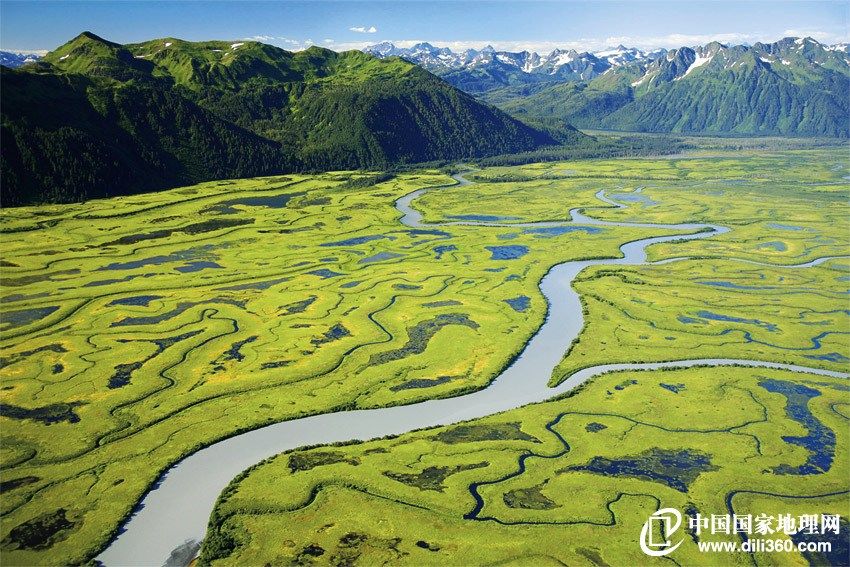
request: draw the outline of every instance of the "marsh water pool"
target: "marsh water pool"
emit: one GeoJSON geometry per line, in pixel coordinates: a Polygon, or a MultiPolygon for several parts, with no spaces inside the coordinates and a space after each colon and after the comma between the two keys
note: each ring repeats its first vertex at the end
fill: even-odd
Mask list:
{"type": "MultiPolygon", "coordinates": [[[[620,246],[622,258],[571,261],[554,266],[541,281],[540,288],[548,304],[548,315],[544,323],[526,345],[515,361],[482,390],[453,398],[426,401],[410,405],[322,414],[275,424],[234,436],[193,453],[170,468],[144,498],[117,537],[97,558],[107,565],[148,565],[165,563],[173,550],[190,548],[204,537],[210,513],[220,492],[243,470],[267,458],[296,447],[360,439],[364,440],[431,426],[446,425],[546,400],[569,391],[591,378],[612,371],[735,365],[781,369],[835,377],[847,377],[842,373],[800,366],[759,361],[716,358],[633,364],[607,364],[581,369],[555,388],[547,385],[552,372],[572,342],[580,334],[584,323],[579,295],[572,287],[573,280],[586,267],[601,265],[632,265],[647,264],[645,248],[656,243],[706,238],[728,232],[728,227],[699,224],[650,224],[606,222],[589,217],[577,209],[570,210],[568,222],[516,223],[457,220],[445,223],[423,223],[421,214],[412,208],[411,203],[424,193],[441,187],[413,191],[396,202],[403,224],[414,229],[430,229],[445,225],[467,225],[499,227],[538,228],[581,225],[656,228],[669,234],[636,240],[620,246]]],[[[608,206],[621,207],[625,205],[609,200],[601,190],[596,197],[608,206]]],[[[462,185],[470,182],[458,174],[455,178],[462,185]]],[[[671,263],[685,258],[675,258],[656,263],[671,263]]],[[[822,258],[807,265],[815,265],[827,260],[822,258]]],[[[336,274],[317,274],[321,277],[331,277],[336,274]]]]}

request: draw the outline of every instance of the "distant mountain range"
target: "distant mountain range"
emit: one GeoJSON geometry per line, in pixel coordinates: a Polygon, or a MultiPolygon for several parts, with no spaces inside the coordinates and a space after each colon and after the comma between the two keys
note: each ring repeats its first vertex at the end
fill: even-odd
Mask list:
{"type": "Polygon", "coordinates": [[[850,136],[850,49],[847,44],[827,46],[809,38],[786,38],[775,43],[732,46],[718,44],[648,52],[622,46],[597,53],[556,50],[544,56],[529,52],[499,52],[490,47],[457,53],[423,43],[405,50],[384,42],[366,50],[339,53],[316,47],[295,53],[253,41],[188,42],[169,38],[122,46],[86,32],[43,57],[3,58],[11,65],[31,59],[16,69],[0,66],[0,103],[2,146],[0,198],[5,206],[39,202],[64,202],[166,188],[208,180],[302,171],[363,168],[383,169],[400,164],[472,158],[535,150],[560,143],[591,150],[596,143],[573,128],[735,135],[850,136]]]}
{"type": "MultiPolygon", "coordinates": [[[[171,187],[213,179],[256,176],[290,171],[389,167],[396,164],[469,158],[531,150],[557,143],[550,134],[527,125],[453,87],[423,69],[401,59],[382,60],[358,51],[340,53],[316,47],[295,53],[257,42],[188,42],[169,38],[122,46],[86,32],[34,62],[16,69],[2,68],[0,111],[2,118],[2,201],[4,206],[46,201],[64,202],[171,187]]],[[[585,137],[572,129],[561,130],[560,140],[585,137]]]]}
{"type": "Polygon", "coordinates": [[[24,53],[8,51],[0,51],[0,65],[11,68],[16,68],[28,63],[35,62],[42,57],[40,55],[31,53],[24,53]]]}
{"type": "Polygon", "coordinates": [[[452,84],[504,110],[526,122],[546,129],[568,123],[578,127],[630,131],[755,135],[850,136],[850,44],[824,45],[810,38],[786,38],[774,43],[728,46],[716,42],[703,46],[646,52],[622,46],[597,53],[556,50],[545,56],[528,52],[498,52],[490,47],[458,53],[424,44],[401,50],[386,42],[365,49],[379,57],[399,56],[425,67],[452,84]]]}
{"type": "Polygon", "coordinates": [[[479,93],[510,85],[552,83],[593,79],[612,68],[636,62],[649,62],[667,53],[664,49],[647,52],[634,48],[622,46],[595,53],[556,49],[546,55],[525,51],[519,52],[497,51],[489,45],[480,50],[470,49],[457,53],[448,48],[439,48],[427,43],[419,43],[409,48],[399,48],[387,41],[367,47],[364,51],[381,58],[399,56],[441,76],[454,85],[471,93],[479,93]]]}

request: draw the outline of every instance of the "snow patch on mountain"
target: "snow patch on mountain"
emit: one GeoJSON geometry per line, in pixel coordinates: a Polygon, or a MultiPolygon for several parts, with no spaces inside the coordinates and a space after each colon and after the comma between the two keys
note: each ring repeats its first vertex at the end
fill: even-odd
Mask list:
{"type": "Polygon", "coordinates": [[[418,43],[408,48],[400,48],[387,40],[368,47],[363,50],[380,58],[399,56],[432,71],[439,73],[455,70],[490,68],[536,76],[538,80],[591,79],[606,72],[611,68],[641,61],[647,62],[664,54],[666,50],[658,50],[648,53],[637,49],[620,46],[595,53],[556,49],[548,54],[542,55],[536,52],[524,51],[519,52],[499,51],[489,45],[480,50],[468,49],[462,52],[455,52],[448,48],[439,48],[425,42],[418,43]]]}
{"type": "Polygon", "coordinates": [[[378,57],[399,56],[439,75],[446,77],[449,82],[466,90],[480,91],[523,83],[533,84],[591,80],[602,75],[617,75],[622,68],[632,86],[656,86],[688,77],[696,70],[706,66],[719,57],[720,69],[750,68],[754,57],[763,63],[791,67],[799,64],[797,58],[804,57],[809,64],[850,66],[850,44],[846,43],[825,46],[810,38],[789,37],[769,44],[727,46],[715,41],[702,46],[686,47],[648,51],[622,45],[592,52],[569,49],[556,49],[547,54],[525,51],[517,52],[499,51],[488,45],[480,50],[469,49],[459,52],[422,42],[407,48],[401,48],[386,40],[363,50],[378,57]],[[483,74],[465,75],[465,71],[487,71],[483,74]]]}
{"type": "Polygon", "coordinates": [[[37,61],[43,56],[39,53],[16,52],[10,51],[0,51],[0,65],[11,68],[16,68],[26,64],[32,63],[37,61]]]}
{"type": "Polygon", "coordinates": [[[689,74],[694,70],[708,63],[713,59],[714,55],[711,55],[707,57],[697,56],[697,57],[692,64],[688,67],[683,76],[687,76],[689,74]]]}

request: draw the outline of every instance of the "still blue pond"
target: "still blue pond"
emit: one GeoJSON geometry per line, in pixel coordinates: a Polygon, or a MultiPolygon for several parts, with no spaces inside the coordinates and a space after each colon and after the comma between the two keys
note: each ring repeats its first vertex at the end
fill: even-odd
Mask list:
{"type": "Polygon", "coordinates": [[[234,206],[264,207],[275,209],[285,208],[290,200],[295,197],[304,193],[294,193],[292,194],[283,194],[263,196],[245,197],[223,201],[208,208],[208,210],[217,212],[219,214],[235,214],[239,212],[234,206]]]}
{"type": "Polygon", "coordinates": [[[175,267],[175,270],[182,273],[188,273],[197,272],[206,269],[222,269],[223,267],[215,262],[209,261],[194,261],[186,264],[186,265],[175,267]]]}
{"type": "Polygon", "coordinates": [[[700,281],[699,284],[732,289],[747,290],[761,290],[776,289],[776,286],[757,286],[736,284],[728,281],[700,281]]]}
{"type": "Polygon", "coordinates": [[[786,399],[785,409],[787,417],[803,426],[807,431],[806,436],[783,436],[782,439],[787,443],[806,448],[810,453],[805,463],[801,465],[782,464],[772,469],[774,473],[800,475],[821,474],[830,470],[834,457],[836,437],[834,432],[813,415],[809,407],[810,400],[821,395],[821,391],[801,384],[775,379],[765,379],[759,382],[759,386],[770,392],[782,394],[786,399]]]}
{"type": "Polygon", "coordinates": [[[441,245],[433,248],[435,255],[436,259],[441,259],[442,255],[448,252],[457,250],[457,247],[454,245],[441,245]]]}
{"type": "Polygon", "coordinates": [[[130,270],[146,266],[157,265],[174,262],[196,260],[211,256],[210,251],[216,247],[213,245],[206,245],[176,252],[166,255],[155,256],[133,261],[123,262],[115,262],[99,268],[96,271],[130,270]]]}
{"type": "Polygon", "coordinates": [[[640,203],[649,206],[658,204],[658,202],[653,200],[641,193],[628,193],[626,194],[614,194],[609,196],[613,200],[635,203],[640,203]]]}
{"type": "Polygon", "coordinates": [[[318,276],[324,279],[341,276],[343,274],[327,269],[318,269],[306,273],[318,276]]]}
{"type": "Polygon", "coordinates": [[[367,264],[380,262],[394,259],[404,257],[404,255],[399,253],[391,252],[380,252],[374,255],[361,259],[357,262],[360,264],[367,264]]]}
{"type": "Polygon", "coordinates": [[[815,360],[822,360],[832,362],[846,362],[850,361],[850,358],[847,357],[839,353],[834,352],[832,353],[817,355],[803,355],[807,358],[815,360]]]}
{"type": "Polygon", "coordinates": [[[780,241],[772,241],[757,245],[757,249],[771,249],[775,251],[782,252],[787,251],[787,247],[785,243],[780,241]]]}
{"type": "Polygon", "coordinates": [[[517,259],[527,254],[529,250],[527,246],[517,245],[508,245],[506,246],[487,246],[486,249],[491,252],[491,260],[510,260],[517,259]]]}
{"type": "Polygon", "coordinates": [[[518,217],[505,216],[489,215],[467,214],[465,215],[449,215],[447,218],[465,221],[488,222],[496,222],[510,220],[516,220],[518,217]]]}
{"type": "Polygon", "coordinates": [[[556,472],[581,471],[608,476],[633,478],[660,483],[687,494],[690,484],[702,473],[718,469],[712,464],[710,455],[693,449],[674,450],[658,448],[652,448],[636,456],[610,459],[601,456],[593,457],[587,464],[567,467],[556,472]]]}
{"type": "Polygon", "coordinates": [[[412,229],[407,231],[412,237],[425,236],[434,236],[442,238],[450,238],[452,235],[444,231],[439,230],[419,229],[412,229]]]}
{"type": "Polygon", "coordinates": [[[799,231],[803,230],[803,227],[776,223],[768,223],[767,227],[782,230],[795,231],[799,231]]]}
{"type": "Polygon", "coordinates": [[[774,324],[755,319],[750,319],[718,314],[704,310],[697,312],[697,316],[704,319],[719,321],[732,322],[756,325],[760,327],[764,328],[770,332],[774,332],[778,330],[778,327],[774,324]]]}
{"type": "Polygon", "coordinates": [[[523,312],[527,310],[530,306],[530,298],[524,295],[522,295],[517,297],[509,299],[505,299],[504,302],[511,306],[515,311],[519,312],[523,312]]]}
{"type": "Polygon", "coordinates": [[[325,247],[338,247],[353,246],[363,244],[372,241],[384,239],[389,237],[382,235],[368,235],[366,236],[356,237],[338,241],[322,243],[320,246],[325,247]]]}
{"type": "Polygon", "coordinates": [[[549,238],[573,232],[584,232],[590,234],[598,233],[604,231],[601,228],[588,226],[571,226],[542,227],[540,228],[529,228],[524,230],[524,233],[536,235],[537,238],[549,238]]]}
{"type": "Polygon", "coordinates": [[[26,309],[13,311],[5,312],[0,315],[0,325],[2,325],[2,330],[6,330],[30,324],[47,316],[59,309],[59,306],[49,306],[47,307],[26,309]]]}
{"type": "Polygon", "coordinates": [[[252,282],[220,288],[221,290],[230,291],[255,290],[266,290],[273,286],[291,279],[290,276],[276,279],[257,282],[252,282]]]}
{"type": "Polygon", "coordinates": [[[162,296],[154,295],[141,295],[130,297],[117,299],[110,302],[108,306],[122,305],[135,306],[148,306],[150,302],[162,298],[162,296]]]}

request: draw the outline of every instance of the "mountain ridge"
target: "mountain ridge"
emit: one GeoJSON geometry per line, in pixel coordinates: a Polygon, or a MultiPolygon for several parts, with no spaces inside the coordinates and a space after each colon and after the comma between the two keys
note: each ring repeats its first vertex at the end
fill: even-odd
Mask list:
{"type": "Polygon", "coordinates": [[[582,128],[630,131],[733,135],[788,135],[850,137],[850,104],[845,93],[850,89],[850,44],[823,45],[811,38],[788,37],[775,42],[749,45],[726,45],[716,42],[649,53],[622,46],[594,53],[554,50],[544,57],[532,52],[500,52],[493,49],[465,51],[462,57],[447,49],[422,43],[403,51],[387,43],[366,48],[386,57],[396,53],[433,70],[452,84],[530,124],[545,128],[567,123],[582,128]]]}
{"type": "Polygon", "coordinates": [[[383,58],[395,56],[404,58],[433,72],[459,88],[474,93],[482,92],[503,86],[522,84],[555,83],[576,80],[589,80],[612,68],[636,61],[650,60],[666,52],[666,50],[645,51],[620,45],[616,47],[595,53],[570,49],[556,49],[544,55],[529,51],[512,52],[508,51],[498,51],[489,45],[480,50],[468,49],[457,53],[448,48],[438,48],[424,41],[409,48],[399,48],[390,42],[382,42],[365,48],[365,52],[383,58]]]}
{"type": "MultiPolygon", "coordinates": [[[[215,179],[323,169],[387,168],[397,164],[473,158],[534,149],[557,143],[549,133],[526,125],[450,86],[429,72],[399,58],[381,60],[355,50],[340,53],[317,47],[294,53],[260,42],[186,42],[172,37],[123,46],[85,31],[39,60],[15,70],[2,67],[3,205],[48,201],[67,201],[152,190],[215,179]]],[[[566,137],[582,138],[578,131],[564,129],[566,137]]]]}
{"type": "Polygon", "coordinates": [[[26,64],[35,62],[41,59],[42,55],[38,53],[13,51],[7,50],[0,50],[0,66],[4,66],[10,68],[17,68],[26,64]]]}
{"type": "Polygon", "coordinates": [[[785,38],[774,43],[728,46],[715,42],[695,48],[684,47],[670,51],[651,62],[624,65],[588,81],[553,85],[526,95],[495,91],[484,97],[515,116],[539,125],[565,121],[579,127],[629,131],[749,135],[797,135],[847,138],[850,134],[850,103],[846,95],[850,87],[850,49],[844,44],[825,46],[810,38],[785,38]]]}

